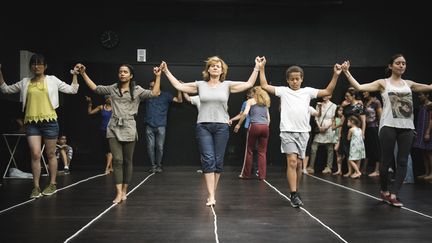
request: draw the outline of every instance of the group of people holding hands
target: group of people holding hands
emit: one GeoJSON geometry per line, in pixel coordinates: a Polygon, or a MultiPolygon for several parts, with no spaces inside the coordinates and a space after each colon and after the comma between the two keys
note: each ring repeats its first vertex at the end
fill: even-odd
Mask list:
{"type": "MultiPolygon", "coordinates": [[[[37,198],[43,195],[50,195],[56,192],[56,180],[57,160],[54,153],[59,129],[55,110],[58,106],[58,92],[77,94],[78,88],[77,75],[81,75],[88,87],[97,94],[109,96],[111,100],[112,114],[107,126],[106,133],[111,151],[116,193],[113,203],[119,203],[127,198],[128,187],[132,176],[132,161],[137,135],[135,118],[141,101],[160,94],[160,80],[163,72],[174,88],[181,92],[198,95],[200,103],[196,127],[196,137],[198,142],[202,168],[208,192],[206,206],[216,206],[216,193],[221,174],[224,170],[223,165],[225,152],[229,136],[228,100],[231,93],[243,92],[253,87],[259,76],[260,87],[255,87],[254,98],[250,103],[247,111],[257,115],[250,128],[256,132],[255,139],[268,138],[268,115],[269,100],[264,92],[280,97],[280,130],[281,152],[286,155],[287,165],[287,177],[291,206],[298,207],[303,205],[299,192],[299,181],[302,171],[302,163],[305,153],[311,128],[309,124],[310,117],[309,108],[311,99],[333,95],[340,74],[344,73],[351,85],[358,91],[380,91],[383,98],[383,110],[381,118],[379,135],[382,152],[380,167],[380,195],[383,200],[395,206],[403,206],[397,197],[405,176],[407,160],[414,134],[413,112],[399,112],[401,101],[412,107],[412,92],[428,92],[432,90],[432,86],[402,79],[406,66],[406,59],[400,54],[393,56],[387,66],[390,73],[389,77],[361,84],[351,74],[349,61],[334,65],[332,77],[326,88],[320,89],[302,86],[304,79],[304,70],[298,66],[291,66],[286,71],[286,79],[287,85],[279,86],[270,85],[266,77],[265,68],[267,61],[264,56],[257,56],[249,78],[245,81],[234,81],[227,79],[228,65],[218,56],[209,57],[205,62],[201,80],[193,82],[182,82],[170,71],[167,63],[163,61],[158,67],[154,67],[155,82],[151,90],[143,88],[134,81],[134,68],[128,64],[121,64],[118,70],[118,81],[110,85],[98,85],[91,79],[85,66],[80,63],[76,64],[72,73],[72,85],[67,84],[54,76],[44,74],[47,67],[44,57],[40,54],[34,54],[29,63],[33,76],[10,85],[4,81],[0,66],[0,91],[4,93],[20,93],[25,119],[26,133],[31,152],[34,187],[30,198],[37,198]],[[41,152],[40,147],[44,141],[50,169],[50,183],[42,192],[39,186],[41,152]],[[398,147],[396,179],[389,185],[388,170],[396,142],[398,147]]],[[[266,179],[265,156],[267,141],[258,146],[259,160],[258,178],[266,179]]],[[[256,143],[251,143],[251,149],[256,143]]]]}

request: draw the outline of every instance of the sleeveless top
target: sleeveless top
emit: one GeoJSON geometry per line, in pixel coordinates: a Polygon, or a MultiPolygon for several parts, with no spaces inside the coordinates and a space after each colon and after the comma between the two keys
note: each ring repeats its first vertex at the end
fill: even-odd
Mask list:
{"type": "Polygon", "coordinates": [[[249,112],[250,121],[251,123],[260,124],[268,124],[268,120],[267,113],[268,109],[266,106],[260,105],[254,104],[256,105],[252,105],[249,112]]]}
{"type": "Polygon", "coordinates": [[[45,79],[43,82],[29,82],[27,93],[27,98],[24,121],[25,124],[32,122],[40,122],[47,121],[45,122],[53,121],[57,121],[57,115],[54,108],[50,102],[48,94],[48,89],[47,84],[45,79]]]}
{"type": "Polygon", "coordinates": [[[100,129],[103,131],[105,131],[107,130],[107,126],[110,119],[112,115],[112,110],[106,110],[104,105],[101,111],[102,122],[101,125],[100,129]]]}
{"type": "Polygon", "coordinates": [[[386,89],[380,93],[383,99],[383,109],[381,118],[379,126],[379,130],[380,129],[385,126],[397,128],[410,129],[414,129],[413,114],[413,105],[412,92],[410,88],[404,80],[402,80],[404,85],[400,87],[392,85],[388,79],[385,79],[386,85],[386,89]]]}

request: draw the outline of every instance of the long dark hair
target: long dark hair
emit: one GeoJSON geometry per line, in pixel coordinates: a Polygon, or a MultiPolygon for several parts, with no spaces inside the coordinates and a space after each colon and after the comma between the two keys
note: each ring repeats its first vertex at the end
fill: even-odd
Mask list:
{"type": "MultiPolygon", "coordinates": [[[[129,90],[131,97],[132,102],[134,99],[134,91],[136,84],[136,82],[132,80],[130,80],[129,85],[129,90]]],[[[119,67],[119,68],[124,66],[128,68],[130,73],[133,77],[131,78],[134,78],[134,67],[129,64],[121,64],[119,67]]],[[[117,83],[117,86],[119,90],[120,96],[121,98],[123,95],[121,91],[121,83],[120,79],[117,83]]]]}
{"type": "Polygon", "coordinates": [[[389,68],[397,58],[401,57],[405,58],[406,57],[402,54],[398,53],[398,54],[393,55],[388,62],[386,67],[385,70],[385,74],[390,74],[391,72],[390,68],[389,68]]]}

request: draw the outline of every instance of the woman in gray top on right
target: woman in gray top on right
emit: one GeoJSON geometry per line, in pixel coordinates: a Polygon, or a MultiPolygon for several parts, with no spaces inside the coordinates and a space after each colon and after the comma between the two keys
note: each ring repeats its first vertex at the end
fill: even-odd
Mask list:
{"type": "Polygon", "coordinates": [[[402,76],[406,70],[406,60],[402,54],[395,54],[390,60],[387,67],[387,71],[391,72],[389,78],[379,79],[369,83],[359,84],[349,71],[350,63],[346,60],[342,65],[342,69],[350,83],[356,90],[369,92],[380,91],[383,99],[383,107],[379,125],[379,137],[381,148],[380,181],[381,187],[380,196],[382,200],[396,207],[402,207],[403,205],[397,197],[397,195],[403,183],[406,174],[408,157],[414,136],[413,109],[412,91],[417,92],[428,92],[432,91],[432,85],[421,84],[410,80],[403,80],[402,76]],[[396,177],[391,185],[388,184],[389,175],[388,170],[393,157],[394,149],[396,141],[398,145],[396,177]]]}
{"type": "Polygon", "coordinates": [[[225,151],[229,136],[229,125],[228,102],[229,94],[245,91],[253,86],[258,76],[260,58],[255,57],[255,67],[247,81],[233,81],[225,80],[229,66],[218,56],[209,57],[205,62],[206,65],[203,71],[203,80],[194,82],[184,83],[181,82],[169,71],[166,62],[161,62],[161,68],[173,86],[178,90],[187,93],[198,93],[200,101],[200,108],[198,112],[198,116],[196,130],[196,135],[201,156],[202,169],[207,187],[208,195],[206,206],[213,206],[216,204],[215,195],[221,171],[223,173],[223,163],[225,151]]]}

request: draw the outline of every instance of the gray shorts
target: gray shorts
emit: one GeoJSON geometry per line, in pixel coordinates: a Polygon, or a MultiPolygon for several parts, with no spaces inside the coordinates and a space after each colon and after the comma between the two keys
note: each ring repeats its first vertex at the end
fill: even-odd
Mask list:
{"type": "Polygon", "coordinates": [[[282,132],[280,133],[281,145],[281,152],[287,154],[291,154],[296,153],[300,159],[303,159],[305,156],[308,141],[309,137],[309,133],[307,132],[282,132]]]}

